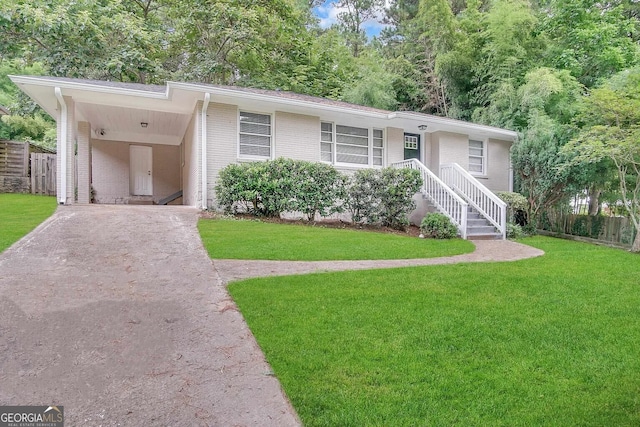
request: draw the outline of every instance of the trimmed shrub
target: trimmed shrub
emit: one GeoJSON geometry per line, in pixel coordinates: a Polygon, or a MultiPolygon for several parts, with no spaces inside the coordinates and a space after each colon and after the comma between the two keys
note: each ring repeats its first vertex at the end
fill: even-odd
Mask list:
{"type": "Polygon", "coordinates": [[[446,215],[439,213],[427,213],[423,219],[420,226],[421,230],[424,235],[438,239],[450,239],[458,236],[458,232],[457,228],[446,215]]]}
{"type": "Polygon", "coordinates": [[[524,237],[527,235],[521,226],[515,223],[509,222],[507,224],[506,234],[507,238],[511,239],[515,239],[519,238],[524,237]]]}
{"type": "Polygon", "coordinates": [[[318,214],[325,216],[342,211],[341,201],[345,198],[345,176],[329,165],[281,158],[271,161],[231,164],[220,171],[218,183],[215,188],[218,203],[223,210],[228,213],[246,212],[258,216],[279,217],[282,212],[291,211],[301,211],[310,221],[318,214]]]}
{"type": "Polygon", "coordinates": [[[379,214],[382,225],[401,230],[405,228],[409,223],[408,217],[409,213],[415,209],[416,205],[412,197],[418,192],[422,184],[422,179],[419,171],[412,169],[385,168],[380,171],[381,183],[379,198],[380,198],[380,212],[379,214]]]}
{"type": "Polygon", "coordinates": [[[292,174],[293,186],[291,210],[302,212],[310,222],[315,219],[316,214],[325,217],[335,213],[340,213],[344,211],[342,203],[346,196],[346,186],[347,178],[329,164],[298,161],[293,164],[292,174]]]}
{"type": "Polygon", "coordinates": [[[352,216],[352,222],[373,224],[379,221],[381,186],[381,182],[379,170],[369,169],[362,169],[355,172],[351,178],[347,192],[347,207],[352,216]]]}
{"type": "Polygon", "coordinates": [[[498,197],[507,204],[507,221],[515,223],[521,226],[526,225],[527,221],[526,219],[527,215],[528,201],[524,196],[516,192],[497,192],[498,197]]]}

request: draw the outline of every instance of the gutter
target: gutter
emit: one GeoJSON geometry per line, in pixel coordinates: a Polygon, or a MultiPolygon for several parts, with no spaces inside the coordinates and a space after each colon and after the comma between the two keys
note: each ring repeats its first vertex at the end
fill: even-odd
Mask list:
{"type": "Polygon", "coordinates": [[[210,100],[211,94],[207,92],[204,95],[204,99],[201,114],[201,178],[202,208],[204,210],[208,209],[207,202],[207,182],[208,178],[207,173],[207,111],[210,100]]]}
{"type": "Polygon", "coordinates": [[[67,106],[62,95],[60,87],[55,87],[55,95],[61,107],[61,116],[60,145],[60,171],[61,175],[60,180],[60,188],[58,192],[58,200],[59,204],[63,205],[66,203],[67,195],[67,141],[68,113],[67,106]]]}

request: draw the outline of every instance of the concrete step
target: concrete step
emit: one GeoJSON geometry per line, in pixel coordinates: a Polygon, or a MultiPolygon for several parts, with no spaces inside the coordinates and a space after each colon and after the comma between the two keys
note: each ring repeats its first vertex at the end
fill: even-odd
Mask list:
{"type": "Polygon", "coordinates": [[[132,196],[127,202],[127,204],[132,205],[152,205],[154,204],[153,197],[151,196],[132,196]]]}

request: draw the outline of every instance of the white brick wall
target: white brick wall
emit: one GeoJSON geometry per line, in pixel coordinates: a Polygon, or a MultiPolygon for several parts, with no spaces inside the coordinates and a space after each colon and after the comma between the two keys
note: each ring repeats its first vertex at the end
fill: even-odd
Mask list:
{"type": "Polygon", "coordinates": [[[310,116],[280,112],[276,112],[275,117],[275,130],[274,134],[275,152],[274,158],[283,157],[311,161],[320,161],[320,121],[319,117],[310,116]]]}
{"type": "Polygon", "coordinates": [[[218,177],[219,171],[228,164],[237,162],[238,124],[238,108],[234,105],[214,103],[210,103],[207,112],[208,117],[207,124],[207,165],[208,163],[207,205],[211,207],[216,205],[214,203],[215,196],[214,187],[218,177]]]}
{"type": "Polygon", "coordinates": [[[485,180],[480,180],[483,184],[493,191],[509,191],[510,149],[511,144],[506,141],[491,139],[487,140],[487,176],[485,180]]]}
{"type": "MultiPolygon", "coordinates": [[[[130,195],[130,183],[129,178],[130,174],[129,157],[130,143],[117,141],[104,141],[95,139],[91,141],[92,147],[92,171],[96,203],[126,203],[130,195]]],[[[153,165],[153,198],[156,202],[180,189],[180,146],[175,146],[155,144],[151,146],[153,151],[152,155],[153,165]]]]}
{"type": "Polygon", "coordinates": [[[78,203],[87,204],[90,202],[91,163],[90,140],[90,124],[87,122],[78,122],[77,146],[77,163],[78,167],[77,174],[78,180],[77,184],[78,192],[78,203]]]}
{"type": "Polygon", "coordinates": [[[200,119],[199,112],[203,103],[199,102],[195,109],[191,120],[187,128],[183,142],[183,154],[184,158],[183,175],[183,204],[191,206],[198,206],[201,199],[200,176],[200,119]]]}
{"type": "Polygon", "coordinates": [[[398,162],[404,160],[404,130],[399,128],[387,127],[385,132],[386,134],[386,149],[387,157],[386,161],[385,166],[389,166],[393,163],[398,162]]]}

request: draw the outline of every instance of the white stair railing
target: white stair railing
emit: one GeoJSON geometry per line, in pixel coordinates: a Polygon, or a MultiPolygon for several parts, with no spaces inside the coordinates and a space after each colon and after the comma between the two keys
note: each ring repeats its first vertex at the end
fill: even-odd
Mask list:
{"type": "Polygon", "coordinates": [[[398,168],[408,168],[418,170],[421,175],[423,184],[420,191],[436,208],[436,209],[450,218],[458,229],[462,238],[466,240],[467,230],[467,225],[468,203],[464,200],[450,188],[421,162],[416,159],[411,159],[394,163],[391,166],[398,168]]]}
{"type": "Polygon", "coordinates": [[[459,165],[455,163],[440,165],[440,176],[443,182],[459,194],[497,229],[502,234],[502,238],[506,239],[506,217],[507,207],[506,203],[459,165]]]}

